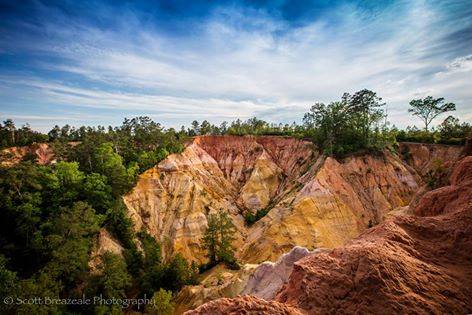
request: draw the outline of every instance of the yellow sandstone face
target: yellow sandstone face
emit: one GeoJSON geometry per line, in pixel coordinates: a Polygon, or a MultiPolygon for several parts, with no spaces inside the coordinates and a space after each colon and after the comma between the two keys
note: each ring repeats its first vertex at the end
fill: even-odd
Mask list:
{"type": "MultiPolygon", "coordinates": [[[[219,211],[228,211],[237,229],[234,245],[237,250],[237,256],[242,262],[259,263],[265,260],[275,260],[296,245],[312,248],[340,246],[358,235],[369,226],[381,222],[393,210],[392,215],[401,209],[401,213],[408,213],[407,207],[414,194],[423,183],[418,173],[424,169],[415,169],[416,165],[427,168],[427,162],[419,160],[424,157],[454,155],[454,152],[442,152],[440,147],[430,154],[421,154],[413,164],[409,165],[399,157],[387,152],[380,156],[353,156],[341,161],[330,158],[319,157],[310,143],[292,138],[266,137],[206,136],[197,138],[180,154],[173,154],[153,168],[142,174],[135,188],[124,199],[136,230],[145,229],[162,243],[164,256],[168,257],[177,251],[191,261],[203,262],[207,259],[200,240],[207,226],[207,214],[219,211]],[[255,213],[262,209],[270,209],[266,216],[248,227],[242,215],[247,212],[255,213]]],[[[423,149],[414,147],[412,151],[423,149]]]]}

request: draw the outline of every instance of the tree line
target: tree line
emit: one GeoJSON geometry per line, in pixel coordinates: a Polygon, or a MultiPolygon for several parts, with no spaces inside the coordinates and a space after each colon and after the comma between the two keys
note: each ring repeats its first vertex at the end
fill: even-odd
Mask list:
{"type": "Polygon", "coordinates": [[[423,121],[424,129],[413,126],[400,130],[388,122],[386,105],[376,92],[365,89],[352,94],[344,93],[340,100],[327,104],[315,102],[303,116],[302,123],[281,124],[269,123],[255,117],[245,120],[238,119],[229,123],[224,121],[218,126],[206,120],[201,122],[194,120],[187,129],[184,125],[178,130],[171,128],[166,130],[159,124],[146,117],[127,118],[120,127],[90,127],[82,126],[77,128],[67,125],[60,127],[56,126],[46,134],[33,131],[27,124],[18,129],[10,118],[0,124],[0,148],[26,145],[37,142],[47,142],[54,143],[57,150],[65,153],[71,151],[64,147],[64,143],[87,140],[91,137],[101,137],[113,144],[113,149],[127,161],[140,160],[141,169],[154,163],[169,153],[156,147],[150,140],[169,142],[171,147],[178,147],[183,138],[201,135],[277,135],[311,139],[324,153],[340,156],[361,150],[374,150],[392,145],[397,141],[452,144],[463,144],[472,129],[470,125],[453,116],[448,116],[435,129],[429,126],[442,114],[456,110],[455,103],[445,102],[444,98],[427,97],[410,101],[409,113],[423,121]],[[148,150],[147,146],[154,146],[154,150],[148,150]],[[135,139],[130,142],[131,133],[135,139]]]}

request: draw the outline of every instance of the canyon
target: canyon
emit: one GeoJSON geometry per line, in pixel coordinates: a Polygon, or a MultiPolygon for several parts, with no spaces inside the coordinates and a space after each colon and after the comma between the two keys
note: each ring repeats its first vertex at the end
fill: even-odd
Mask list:
{"type": "Polygon", "coordinates": [[[333,313],[350,314],[354,313],[393,314],[401,313],[422,314],[459,314],[470,313],[472,309],[472,254],[470,250],[472,242],[472,158],[469,153],[453,165],[448,185],[425,193],[418,204],[411,211],[411,215],[396,216],[363,233],[342,247],[312,254],[294,263],[293,270],[287,283],[282,286],[274,299],[266,300],[250,295],[240,296],[230,299],[224,298],[209,302],[185,314],[189,315],[200,314],[328,314],[333,313]]]}
{"type": "MultiPolygon", "coordinates": [[[[405,226],[413,229],[426,229],[424,225],[433,224],[421,217],[426,211],[441,212],[434,201],[424,208],[425,199],[435,200],[428,183],[432,176],[449,176],[458,160],[464,155],[462,147],[430,144],[400,143],[396,152],[386,150],[380,153],[360,153],[341,159],[320,155],[311,142],[293,138],[266,136],[200,136],[191,140],[181,154],[174,154],[141,175],[136,187],[124,198],[136,230],[145,229],[162,244],[165,258],[179,252],[190,261],[207,262],[206,253],[201,244],[201,239],[207,226],[207,216],[218,211],[227,212],[236,228],[236,257],[242,265],[241,270],[235,271],[219,266],[201,275],[201,285],[184,287],[176,298],[176,314],[195,308],[197,314],[224,313],[238,308],[242,311],[261,310],[265,313],[327,313],[344,309],[349,313],[349,307],[338,302],[326,307],[299,306],[297,301],[304,299],[306,303],[314,303],[325,296],[315,292],[311,295],[297,285],[314,281],[310,276],[329,284],[330,293],[341,300],[356,287],[358,277],[373,274],[382,260],[394,260],[384,268],[400,268],[396,272],[414,272],[411,279],[399,280],[407,283],[416,279],[433,279],[434,275],[423,276],[423,254],[415,245],[419,231],[412,236],[405,226]],[[341,283],[349,277],[342,272],[359,267],[362,262],[367,270],[354,276],[353,288],[341,283]],[[267,213],[259,220],[249,225],[244,216],[260,212],[267,213]],[[378,249],[379,244],[390,243],[392,239],[401,245],[378,249]],[[415,259],[420,261],[402,267],[405,258],[409,261],[415,259]],[[220,298],[234,298],[240,295],[245,296],[231,300],[226,299],[208,302],[220,298]],[[418,257],[410,257],[409,251],[414,251],[418,257]],[[402,248],[404,242],[412,248],[402,248]],[[296,255],[297,247],[303,254],[296,255]],[[333,252],[341,256],[333,258],[333,252]],[[315,267],[317,274],[309,269],[315,267]]],[[[454,187],[454,200],[459,194],[464,201],[470,190],[454,187]]],[[[401,306],[411,303],[421,306],[417,299],[406,297],[398,302],[401,306]]],[[[420,300],[433,310],[439,310],[438,305],[420,300]]],[[[437,222],[443,230],[450,227],[447,223],[437,222]]],[[[377,281],[387,281],[379,270],[377,281]]],[[[374,299],[376,291],[382,286],[378,284],[369,299],[374,299]]],[[[433,265],[431,273],[441,271],[440,267],[433,265]]],[[[368,300],[365,311],[376,309],[370,307],[368,300]]],[[[429,242],[425,250],[434,250],[429,242]]],[[[449,279],[443,279],[444,291],[449,279]]],[[[464,203],[455,207],[464,210],[464,203]]],[[[471,172],[467,166],[462,172],[471,172]]],[[[361,301],[352,301],[354,307],[361,301]]],[[[391,311],[406,310],[399,307],[391,311]]]]}
{"type": "MultiPolygon", "coordinates": [[[[288,137],[270,136],[198,136],[188,140],[182,153],[172,154],[140,175],[135,187],[122,198],[136,233],[144,229],[159,242],[165,260],[179,253],[189,261],[204,264],[209,261],[201,240],[208,226],[207,218],[212,213],[226,212],[236,229],[233,245],[241,269],[232,271],[222,263],[199,275],[200,284],[183,287],[174,298],[175,314],[311,314],[344,313],[466,313],[472,311],[472,257],[469,250],[472,244],[472,150],[470,142],[465,146],[411,143],[399,143],[395,149],[378,152],[361,152],[340,159],[322,155],[310,141],[288,137]]],[[[4,166],[11,166],[28,156],[45,165],[55,163],[54,151],[46,143],[4,150],[0,161],[4,166]]],[[[122,256],[123,246],[103,227],[96,238],[89,262],[90,271],[94,272],[102,254],[108,251],[122,256]]]]}
{"type": "MultiPolygon", "coordinates": [[[[413,159],[409,165],[395,154],[387,151],[377,155],[363,154],[346,158],[341,161],[319,155],[310,142],[292,138],[270,137],[203,136],[195,138],[186,148],[182,154],[174,154],[141,175],[136,186],[124,199],[137,230],[145,229],[163,244],[165,257],[177,251],[188,259],[206,263],[205,253],[199,242],[207,226],[206,216],[217,211],[227,211],[237,229],[235,246],[238,250],[237,257],[246,263],[258,263],[268,260],[273,261],[297,245],[311,249],[323,247],[333,248],[342,245],[369,227],[382,222],[389,212],[406,207],[423,183],[421,175],[428,167],[413,159]],[[263,218],[251,225],[245,224],[244,215],[249,212],[254,213],[261,210],[268,212],[263,218]]],[[[455,159],[460,151],[459,147],[447,147],[449,156],[440,158],[455,159]]],[[[435,158],[425,154],[424,159],[429,161],[435,158]]]]}

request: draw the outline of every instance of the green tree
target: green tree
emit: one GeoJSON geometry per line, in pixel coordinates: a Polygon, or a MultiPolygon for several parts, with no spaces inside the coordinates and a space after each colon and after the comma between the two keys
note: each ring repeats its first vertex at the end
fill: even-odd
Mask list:
{"type": "Polygon", "coordinates": [[[368,147],[377,139],[374,139],[375,134],[372,133],[375,126],[377,124],[385,117],[382,107],[386,105],[382,102],[382,98],[378,97],[376,93],[370,90],[364,89],[355,93],[351,96],[347,93],[343,95],[343,102],[347,102],[350,114],[350,118],[355,126],[359,131],[362,141],[362,146],[368,147]]]}
{"type": "Polygon", "coordinates": [[[107,177],[101,174],[95,173],[91,173],[86,176],[82,186],[82,190],[84,198],[90,204],[91,204],[96,211],[101,214],[105,213],[109,209],[110,209],[113,203],[112,190],[111,186],[107,182],[107,177]]]}
{"type": "Polygon", "coordinates": [[[127,209],[123,202],[121,198],[114,201],[112,207],[107,211],[105,224],[108,230],[117,237],[117,238],[126,248],[135,247],[134,239],[134,235],[133,224],[132,220],[128,217],[127,213],[127,209]]]}
{"type": "Polygon", "coordinates": [[[161,280],[161,286],[164,288],[175,292],[181,289],[185,285],[192,284],[194,285],[198,283],[196,277],[198,273],[198,268],[195,263],[189,264],[187,260],[179,253],[176,253],[170,260],[170,261],[163,265],[162,269],[161,280]]]}
{"type": "Polygon", "coordinates": [[[191,131],[191,135],[194,136],[199,135],[200,133],[200,129],[199,122],[195,120],[191,122],[192,129],[189,131],[191,131]]]}
{"type": "Polygon", "coordinates": [[[102,144],[94,150],[93,159],[93,168],[99,173],[104,175],[108,178],[116,197],[124,193],[131,187],[135,180],[138,169],[138,164],[132,165],[128,168],[126,168],[120,155],[114,151],[112,143],[108,142],[102,144]]]}
{"type": "MultiPolygon", "coordinates": [[[[7,263],[6,258],[2,255],[0,255],[0,296],[2,299],[6,297],[15,297],[17,292],[17,281],[16,273],[12,271],[7,268],[7,263]]],[[[7,305],[4,303],[0,303],[0,312],[7,313],[7,310],[11,309],[11,306],[7,305]]]]}
{"type": "Polygon", "coordinates": [[[147,306],[146,310],[148,314],[155,315],[172,315],[174,311],[174,304],[172,301],[172,291],[167,291],[161,288],[159,291],[155,292],[151,300],[151,303],[147,306]]]}
{"type": "Polygon", "coordinates": [[[154,237],[152,237],[148,232],[142,231],[138,233],[139,240],[140,239],[143,250],[145,254],[144,260],[143,262],[145,267],[150,267],[159,265],[161,262],[161,250],[160,246],[154,237]]]}
{"type": "Polygon", "coordinates": [[[203,135],[208,135],[212,133],[212,126],[207,120],[203,120],[200,126],[200,134],[203,135]]]}
{"type": "Polygon", "coordinates": [[[47,234],[46,239],[47,246],[51,251],[50,260],[46,265],[44,270],[53,277],[59,279],[68,287],[72,287],[76,281],[85,279],[88,269],[89,254],[92,243],[92,237],[98,233],[102,221],[101,217],[96,215],[94,209],[89,206],[86,202],[75,202],[71,207],[65,207],[61,208],[55,213],[52,219],[42,225],[43,234],[47,234]]]}
{"type": "Polygon", "coordinates": [[[10,141],[11,145],[15,145],[16,142],[15,139],[16,128],[14,123],[12,119],[8,119],[4,121],[4,125],[3,128],[8,132],[10,137],[10,141]]]}
{"type": "Polygon", "coordinates": [[[202,239],[203,246],[208,252],[208,256],[211,265],[220,262],[224,262],[228,264],[233,264],[237,262],[234,256],[234,250],[232,243],[234,240],[235,228],[230,218],[226,212],[220,211],[216,214],[210,214],[208,218],[208,226],[202,239]]]}
{"type": "Polygon", "coordinates": [[[472,126],[467,123],[460,123],[458,119],[452,116],[448,116],[439,126],[439,133],[441,138],[441,142],[449,144],[461,144],[465,143],[465,140],[472,131],[472,126]]]}
{"type": "Polygon", "coordinates": [[[457,108],[454,103],[445,103],[444,98],[438,98],[436,99],[431,96],[428,96],[423,99],[419,99],[413,100],[409,103],[411,108],[408,110],[412,115],[417,116],[424,122],[425,126],[425,130],[427,131],[430,124],[436,117],[445,112],[453,111],[457,108]]]}
{"type": "Polygon", "coordinates": [[[344,153],[345,146],[350,144],[349,134],[354,130],[348,126],[351,121],[349,118],[349,108],[345,102],[333,102],[328,105],[321,103],[317,103],[313,105],[308,113],[306,113],[303,120],[306,127],[314,130],[313,135],[314,142],[328,154],[339,154],[344,153]]]}
{"type": "MultiPolygon", "coordinates": [[[[97,268],[97,272],[90,277],[86,293],[89,296],[97,296],[101,295],[104,299],[121,299],[126,298],[126,291],[132,286],[132,277],[127,273],[126,264],[123,258],[116,254],[109,252],[105,252],[101,257],[101,261],[97,268]]],[[[122,314],[122,309],[120,305],[96,305],[94,309],[94,314],[122,314]]]]}
{"type": "Polygon", "coordinates": [[[100,276],[99,277],[99,286],[104,297],[109,298],[122,298],[126,297],[126,290],[131,284],[131,278],[127,272],[125,263],[123,259],[119,256],[110,252],[107,252],[102,255],[101,262],[98,268],[100,276]]]}
{"type": "Polygon", "coordinates": [[[361,150],[380,150],[389,145],[394,139],[390,133],[383,118],[386,117],[383,107],[385,105],[375,92],[364,89],[352,95],[345,93],[340,101],[331,103],[327,105],[321,103],[317,103],[311,107],[309,112],[304,115],[303,121],[306,135],[311,137],[315,143],[326,154],[340,156],[361,150]]]}
{"type": "MultiPolygon", "coordinates": [[[[39,297],[49,297],[52,299],[59,299],[60,293],[63,289],[62,284],[47,273],[43,271],[39,271],[32,276],[31,278],[19,281],[17,296],[23,299],[29,299],[39,297]]],[[[55,314],[62,314],[66,313],[65,306],[52,303],[50,304],[39,304],[25,303],[20,305],[15,306],[15,310],[14,314],[36,314],[40,315],[55,314]]]]}

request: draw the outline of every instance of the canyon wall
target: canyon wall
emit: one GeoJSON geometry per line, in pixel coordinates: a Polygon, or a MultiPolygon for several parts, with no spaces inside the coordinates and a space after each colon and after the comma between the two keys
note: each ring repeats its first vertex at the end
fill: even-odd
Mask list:
{"type": "Polygon", "coordinates": [[[417,144],[405,144],[409,149],[408,161],[402,156],[387,151],[377,155],[358,155],[339,160],[321,156],[310,142],[292,138],[269,136],[201,136],[195,138],[181,154],[172,154],[158,165],[142,174],[135,188],[124,199],[137,230],[145,229],[161,242],[166,257],[180,251],[187,259],[206,262],[205,252],[201,246],[201,238],[207,226],[207,216],[218,211],[225,211],[230,215],[237,229],[235,245],[238,259],[248,263],[260,263],[267,260],[274,261],[297,245],[312,249],[322,247],[332,248],[343,245],[366,229],[383,221],[390,212],[406,208],[423,182],[422,175],[432,156],[453,160],[457,158],[460,147],[417,144]],[[263,211],[268,214],[251,226],[245,223],[244,214],[263,211]]]}
{"type": "Polygon", "coordinates": [[[353,313],[392,314],[404,313],[419,314],[464,314],[472,312],[472,253],[470,249],[472,245],[472,156],[467,156],[456,162],[451,174],[450,185],[425,193],[414,211],[418,215],[394,216],[375,227],[364,232],[344,246],[310,255],[295,263],[289,280],[273,300],[268,301],[252,296],[242,296],[232,299],[221,299],[210,302],[185,314],[223,314],[230,312],[241,314],[255,312],[259,314],[330,314],[334,313],[349,314],[353,313]]]}
{"type": "Polygon", "coordinates": [[[23,160],[26,156],[30,155],[31,157],[35,158],[37,163],[41,165],[47,165],[55,162],[55,155],[54,151],[50,145],[46,143],[38,143],[27,146],[17,147],[12,147],[4,149],[0,152],[0,166],[12,166],[18,163],[23,160]]]}

